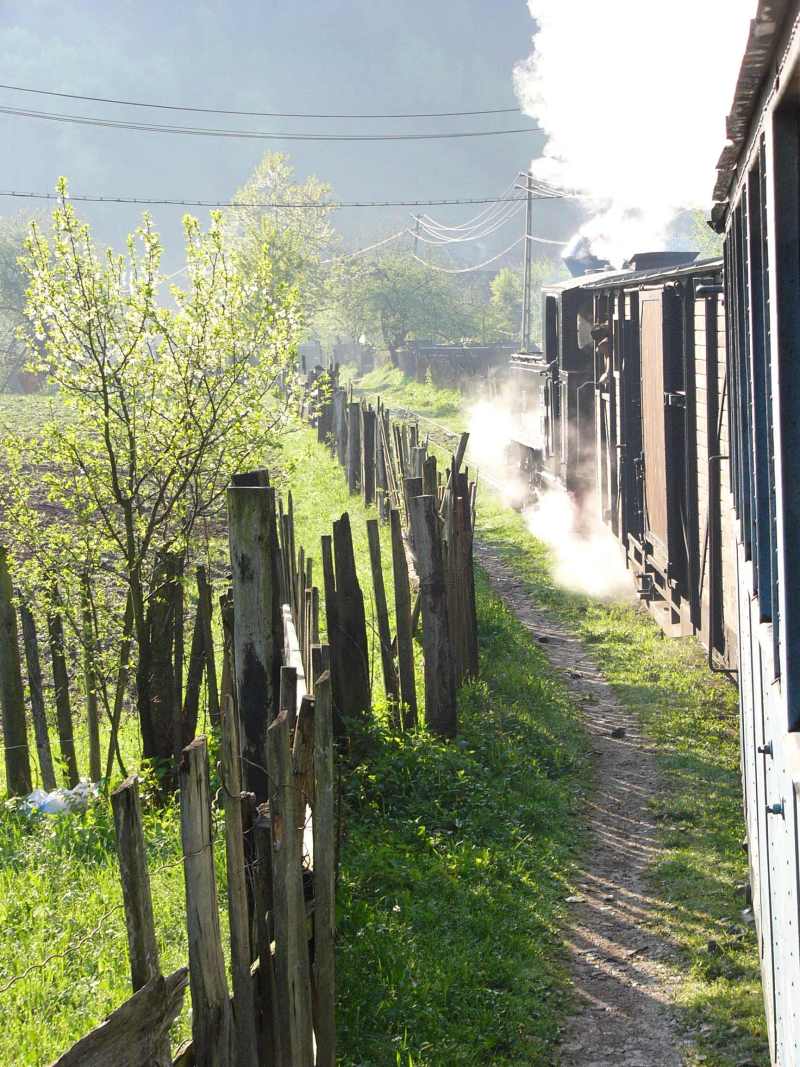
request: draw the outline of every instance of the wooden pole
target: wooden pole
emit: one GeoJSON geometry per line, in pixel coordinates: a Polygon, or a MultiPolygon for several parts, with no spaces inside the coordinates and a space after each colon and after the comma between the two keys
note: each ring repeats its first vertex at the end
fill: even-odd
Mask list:
{"type": "Polygon", "coordinates": [[[316,1067],[335,1067],[336,1030],[335,1025],[335,905],[336,849],[335,784],[331,678],[324,665],[329,651],[324,647],[315,649],[314,673],[316,677],[314,724],[314,780],[313,799],[314,883],[314,961],[313,974],[314,1012],[317,1052],[316,1067]]]}
{"type": "Polygon", "coordinates": [[[274,549],[272,513],[273,491],[269,489],[231,486],[227,492],[230,552],[235,610],[234,641],[234,664],[236,679],[236,701],[242,729],[242,749],[246,787],[261,802],[267,798],[267,770],[264,764],[267,728],[277,711],[279,691],[282,634],[274,631],[273,600],[279,593],[273,586],[272,553],[274,549]]]}
{"type": "Polygon", "coordinates": [[[399,676],[401,707],[401,722],[404,728],[413,728],[417,722],[417,703],[411,623],[411,603],[408,566],[402,535],[402,527],[399,509],[393,508],[390,513],[390,524],[392,544],[392,555],[399,676]]]}
{"type": "Polygon", "coordinates": [[[236,1067],[234,1031],[220,931],[211,826],[211,809],[206,739],[201,736],[184,749],[179,770],[181,829],[185,879],[190,981],[193,1008],[192,1017],[193,1050],[195,1063],[204,1067],[236,1067]]]}
{"type": "Polygon", "coordinates": [[[426,723],[433,732],[448,737],[454,737],[457,730],[456,685],[450,641],[446,584],[436,502],[432,496],[418,496],[411,499],[410,504],[415,552],[420,583],[423,624],[423,646],[425,657],[425,705],[426,723]]]}
{"type": "Polygon", "coordinates": [[[382,669],[385,693],[390,707],[390,714],[399,721],[396,711],[399,695],[399,683],[393,655],[387,603],[382,569],[380,539],[378,520],[370,518],[367,522],[367,527],[375,606],[375,611],[380,641],[382,669]]]}
{"type": "Polygon", "coordinates": [[[195,737],[199,710],[200,693],[205,659],[204,639],[202,623],[200,615],[200,604],[198,603],[193,629],[183,707],[181,727],[176,738],[176,755],[195,737]]]}
{"type": "MultiPolygon", "coordinates": [[[[48,615],[48,625],[49,643],[54,683],[54,696],[56,707],[61,758],[66,768],[67,785],[71,788],[78,784],[79,775],[75,751],[75,743],[71,713],[68,673],[66,663],[64,630],[60,613],[54,608],[48,615]]],[[[59,604],[59,594],[55,586],[52,593],[53,604],[59,604]]]]}
{"type": "Polygon", "coordinates": [[[56,782],[45,708],[38,640],[34,618],[28,604],[21,600],[20,605],[21,626],[25,653],[33,722],[38,758],[44,789],[49,792],[56,788],[56,782]]]}
{"type": "Polygon", "coordinates": [[[259,1061],[257,1045],[255,991],[250,969],[251,965],[250,925],[246,879],[244,840],[243,834],[248,798],[242,791],[238,722],[233,699],[227,695],[221,720],[222,734],[222,766],[225,824],[228,900],[233,994],[233,1009],[236,1045],[235,1067],[258,1067],[259,1061]]]}

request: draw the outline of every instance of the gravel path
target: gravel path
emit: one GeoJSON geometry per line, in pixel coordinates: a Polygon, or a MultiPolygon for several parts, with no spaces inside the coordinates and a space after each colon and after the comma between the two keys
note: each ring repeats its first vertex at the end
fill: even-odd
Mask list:
{"type": "Polygon", "coordinates": [[[680,1034],[672,1007],[678,981],[670,947],[650,930],[655,903],[646,890],[645,871],[659,848],[648,802],[660,789],[655,753],[642,736],[636,715],[619,703],[582,641],[537,607],[517,581],[511,568],[486,545],[475,544],[475,555],[499,595],[539,642],[553,667],[561,674],[574,699],[583,708],[586,726],[591,739],[595,788],[588,798],[588,844],[574,897],[570,898],[573,920],[566,934],[578,1007],[562,1038],[559,1064],[565,1067],[681,1067],[687,1045],[680,1034]]]}

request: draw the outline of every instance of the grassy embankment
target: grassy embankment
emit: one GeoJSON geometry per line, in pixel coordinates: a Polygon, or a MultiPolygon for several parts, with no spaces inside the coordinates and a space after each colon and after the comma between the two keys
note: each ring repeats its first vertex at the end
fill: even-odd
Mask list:
{"type": "MultiPolygon", "coordinates": [[[[476,534],[503,556],[535,599],[583,636],[621,700],[638,714],[646,732],[656,745],[665,788],[653,804],[661,828],[662,853],[650,871],[652,892],[657,901],[655,927],[678,947],[681,964],[680,1002],[682,1021],[695,1040],[694,1062],[723,1067],[769,1064],[755,934],[741,919],[742,901],[735,887],[747,880],[747,862],[741,844],[744,835],[739,774],[737,695],[733,686],[708,670],[701,648],[694,640],[665,640],[649,614],[635,607],[605,604],[572,594],[554,584],[551,554],[529,532],[522,517],[503,505],[484,485],[476,534]]],[[[380,368],[357,383],[358,391],[381,394],[388,406],[407,406],[453,430],[466,428],[469,407],[457,393],[406,381],[399,372],[380,368]]]]}
{"type": "MultiPolygon", "coordinates": [[[[549,1064],[568,1001],[558,934],[576,840],[576,822],[585,746],[574,708],[520,627],[481,580],[478,591],[482,678],[461,692],[462,735],[455,744],[439,743],[422,731],[394,737],[377,714],[367,759],[343,773],[344,825],[339,896],[339,1042],[341,1063],[350,1065],[549,1064]]],[[[120,902],[110,809],[102,800],[85,815],[31,820],[0,810],[0,921],[5,935],[0,953],[0,987],[54,953],[55,957],[0,994],[0,1063],[45,1065],[129,994],[125,932],[120,902]]],[[[358,564],[371,619],[365,509],[348,495],[341,471],[305,430],[287,437],[282,459],[295,490],[298,539],[319,561],[318,537],[343,510],[350,510],[358,564]]],[[[156,920],[164,970],[186,962],[182,880],[175,807],[148,806],[146,816],[156,920]]],[[[36,403],[13,399],[16,418],[34,418],[36,403]]],[[[135,767],[136,725],[128,720],[124,743],[135,767]]],[[[221,836],[217,834],[220,899],[225,924],[221,836]]],[[[181,1037],[189,1031],[188,1004],[177,1025],[181,1037]]]]}

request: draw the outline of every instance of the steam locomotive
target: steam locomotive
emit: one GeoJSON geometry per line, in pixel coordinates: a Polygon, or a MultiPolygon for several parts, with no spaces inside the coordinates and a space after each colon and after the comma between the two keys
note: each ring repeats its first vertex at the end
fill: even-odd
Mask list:
{"type": "Polygon", "coordinates": [[[520,403],[541,414],[535,433],[519,436],[514,446],[516,463],[532,484],[558,483],[588,501],[619,542],[643,599],[668,634],[696,634],[707,648],[710,665],[738,681],[741,725],[741,762],[751,884],[773,1064],[783,1067],[800,1064],[800,511],[800,0],[760,0],[743,61],[718,172],[712,223],[724,237],[723,259],[701,260],[679,255],[635,257],[626,270],[588,273],[544,291],[543,351],[513,356],[510,371],[520,403]]]}

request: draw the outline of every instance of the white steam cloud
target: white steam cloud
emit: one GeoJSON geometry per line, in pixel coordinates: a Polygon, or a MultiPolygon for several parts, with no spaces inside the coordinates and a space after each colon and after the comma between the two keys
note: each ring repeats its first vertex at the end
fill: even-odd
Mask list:
{"type": "Polygon", "coordinates": [[[725,119],[730,109],[749,24],[756,12],[756,0],[528,0],[529,11],[538,25],[532,56],[515,69],[515,87],[524,112],[536,118],[548,135],[543,158],[533,162],[534,173],[542,179],[584,194],[593,217],[581,231],[592,240],[595,253],[617,264],[634,253],[662,248],[667,228],[678,210],[710,206],[716,164],[725,141],[725,119]]]}
{"type": "Polygon", "coordinates": [[[635,596],[632,578],[625,565],[621,548],[610,530],[601,522],[596,501],[588,497],[579,504],[564,490],[554,489],[541,493],[530,503],[528,489],[520,477],[512,472],[507,461],[507,449],[513,440],[522,440],[535,447],[540,447],[541,422],[538,412],[529,410],[524,414],[519,414],[519,399],[510,385],[498,398],[478,401],[469,412],[470,456],[478,463],[481,473],[501,494],[506,503],[521,510],[528,529],[549,547],[553,557],[555,582],[566,589],[604,600],[629,600],[635,596]]]}

